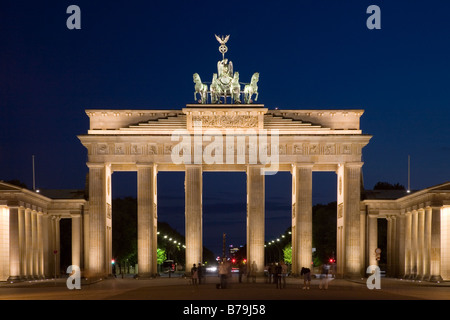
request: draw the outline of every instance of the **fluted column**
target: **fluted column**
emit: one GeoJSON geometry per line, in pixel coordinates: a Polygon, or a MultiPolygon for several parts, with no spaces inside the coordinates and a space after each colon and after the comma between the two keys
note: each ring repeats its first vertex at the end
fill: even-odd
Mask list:
{"type": "Polygon", "coordinates": [[[256,273],[258,275],[262,275],[264,271],[264,254],[265,232],[265,176],[261,170],[263,166],[253,165],[249,165],[247,168],[247,259],[248,263],[252,265],[255,263],[256,273]]]}
{"type": "Polygon", "coordinates": [[[387,255],[386,253],[387,261],[387,273],[390,277],[393,274],[392,258],[392,219],[389,215],[386,219],[387,221],[387,255]]]}
{"type": "Polygon", "coordinates": [[[431,229],[432,215],[432,211],[430,207],[425,208],[424,227],[424,260],[423,258],[424,264],[424,270],[423,268],[424,275],[424,279],[427,280],[430,278],[430,267],[431,239],[431,229]]]}
{"type": "Polygon", "coordinates": [[[417,243],[418,249],[417,262],[418,276],[421,280],[423,278],[424,274],[424,260],[425,230],[425,213],[423,209],[418,210],[418,245],[417,243]]]}
{"type": "Polygon", "coordinates": [[[9,276],[8,280],[16,280],[20,279],[20,263],[19,230],[19,207],[10,207],[9,210],[9,276]]]}
{"type": "Polygon", "coordinates": [[[108,271],[107,260],[108,259],[107,252],[106,234],[107,224],[107,201],[108,193],[110,193],[110,178],[111,174],[110,167],[102,163],[88,163],[89,171],[89,257],[89,265],[87,273],[88,277],[93,278],[97,278],[106,276],[108,271]]]}
{"type": "Polygon", "coordinates": [[[57,278],[61,274],[60,261],[61,248],[60,243],[60,224],[61,216],[60,218],[59,216],[54,219],[55,233],[54,231],[55,241],[55,248],[56,252],[55,256],[56,268],[56,274],[57,278]]]}
{"type": "Polygon", "coordinates": [[[431,239],[430,262],[430,280],[435,281],[442,281],[441,272],[441,207],[431,207],[431,239]]]}
{"type": "Polygon", "coordinates": [[[41,211],[37,213],[37,263],[38,261],[37,269],[37,273],[39,278],[41,279],[45,278],[44,271],[44,252],[43,225],[43,211],[42,213],[41,211]]]}
{"type": "Polygon", "coordinates": [[[338,231],[340,227],[342,235],[338,238],[337,255],[341,258],[337,260],[339,276],[352,277],[360,277],[364,272],[361,258],[362,248],[361,240],[360,205],[361,177],[361,172],[362,162],[340,164],[338,171],[338,231]]]}
{"type": "Polygon", "coordinates": [[[31,219],[32,227],[32,252],[33,276],[34,280],[39,278],[39,259],[38,238],[37,214],[37,211],[33,210],[32,213],[31,219]]]}
{"type": "Polygon", "coordinates": [[[26,255],[26,245],[25,220],[25,209],[24,207],[20,207],[18,216],[19,216],[18,222],[19,224],[18,229],[19,227],[19,238],[20,260],[20,275],[21,279],[26,279],[27,270],[26,255]]]}
{"type": "Polygon", "coordinates": [[[299,275],[302,267],[311,268],[312,256],[312,164],[295,164],[292,169],[292,243],[292,272],[299,275]]]}
{"type": "Polygon", "coordinates": [[[411,251],[412,255],[411,264],[411,269],[412,277],[415,278],[417,277],[418,269],[418,213],[415,209],[412,213],[412,217],[411,238],[411,251]]]}
{"type": "Polygon", "coordinates": [[[153,164],[149,164],[145,165],[138,165],[137,173],[138,179],[138,267],[139,277],[151,277],[157,274],[157,218],[156,195],[156,166],[153,164]]]}
{"type": "Polygon", "coordinates": [[[185,174],[185,232],[186,238],[186,272],[192,268],[193,264],[197,264],[203,260],[202,253],[203,255],[202,230],[202,165],[186,165],[185,174]]]}
{"type": "Polygon", "coordinates": [[[404,277],[411,277],[412,271],[411,272],[412,266],[412,246],[412,242],[411,238],[412,232],[412,214],[411,212],[407,212],[405,216],[405,272],[404,277]]]}
{"type": "Polygon", "coordinates": [[[378,221],[377,216],[372,215],[368,215],[368,242],[369,265],[378,265],[378,261],[376,259],[376,250],[378,246],[378,221]]]}
{"type": "Polygon", "coordinates": [[[406,218],[404,214],[403,214],[398,217],[397,224],[397,228],[398,250],[398,256],[397,260],[398,266],[398,271],[397,276],[402,277],[405,275],[405,222],[406,218]]]}
{"type": "Polygon", "coordinates": [[[73,214],[72,216],[71,214],[72,236],[72,265],[75,265],[81,268],[81,258],[82,260],[81,254],[82,250],[81,249],[82,245],[81,218],[81,214],[73,214]]]}
{"type": "Polygon", "coordinates": [[[31,209],[27,208],[25,211],[25,234],[26,232],[25,241],[26,242],[25,246],[26,254],[25,252],[26,258],[26,275],[27,279],[31,279],[33,275],[33,270],[32,241],[32,232],[31,213],[31,209]]]}

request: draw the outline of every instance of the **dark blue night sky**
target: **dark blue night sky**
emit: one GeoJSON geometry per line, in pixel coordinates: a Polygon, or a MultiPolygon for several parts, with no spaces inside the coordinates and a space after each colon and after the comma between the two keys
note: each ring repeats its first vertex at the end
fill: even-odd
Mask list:
{"type": "MultiPolygon", "coordinates": [[[[2,1],[0,5],[0,180],[20,179],[32,187],[32,154],[36,157],[36,179],[38,188],[83,188],[87,171],[85,150],[76,136],[87,132],[88,118],[83,110],[93,108],[124,109],[179,109],[192,102],[194,87],[191,74],[198,72],[204,81],[209,81],[221,57],[214,34],[230,35],[228,56],[244,82],[255,72],[260,72],[259,101],[271,109],[365,109],[360,125],[364,133],[374,136],[363,152],[365,188],[371,189],[378,180],[407,185],[407,157],[411,155],[411,188],[420,189],[450,180],[450,2],[443,0],[419,1],[169,1],[2,1]],[[70,30],[66,28],[67,7],[73,3],[81,8],[81,30],[70,30]],[[366,8],[373,3],[381,8],[381,30],[368,30],[366,8]]],[[[204,177],[204,242],[214,250],[221,245],[222,232],[229,233],[229,244],[245,243],[245,173],[206,173],[204,177]]],[[[268,239],[282,233],[290,224],[290,173],[266,178],[266,234],[268,239]]],[[[159,174],[159,218],[184,232],[184,206],[183,173],[163,173],[159,174]]],[[[336,199],[335,173],[316,173],[314,177],[314,203],[327,203],[336,199]]],[[[136,195],[135,173],[113,175],[114,196],[136,195]]]]}

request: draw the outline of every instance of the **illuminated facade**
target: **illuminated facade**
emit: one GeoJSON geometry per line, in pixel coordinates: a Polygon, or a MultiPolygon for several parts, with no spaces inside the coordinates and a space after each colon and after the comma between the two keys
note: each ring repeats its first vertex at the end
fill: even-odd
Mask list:
{"type": "Polygon", "coordinates": [[[292,208],[293,272],[298,274],[303,266],[310,266],[312,259],[312,171],[331,171],[337,173],[338,189],[338,222],[337,271],[340,276],[361,276],[364,272],[364,247],[361,242],[364,226],[360,212],[361,160],[363,147],[369,142],[371,136],[363,134],[359,127],[362,110],[269,110],[262,105],[253,104],[249,105],[223,104],[218,105],[196,104],[177,110],[86,110],[90,120],[90,128],[87,134],[78,137],[88,151],[89,183],[89,217],[84,220],[88,225],[85,240],[87,247],[85,273],[90,277],[101,277],[110,273],[112,219],[111,212],[111,175],[118,171],[137,171],[138,201],[138,253],[139,277],[151,277],[157,273],[156,247],[157,205],[157,173],[163,171],[185,171],[185,209],[186,265],[202,262],[202,172],[218,171],[247,172],[247,261],[256,263],[259,273],[263,273],[265,233],[264,209],[265,195],[264,187],[265,175],[281,171],[292,172],[292,208]]]}
{"type": "Polygon", "coordinates": [[[387,274],[392,277],[435,281],[450,280],[450,182],[442,184],[415,192],[394,196],[395,199],[387,199],[387,196],[399,191],[371,191],[361,203],[362,215],[366,216],[367,231],[366,236],[366,245],[368,253],[366,257],[366,264],[371,265],[377,264],[375,251],[377,247],[377,219],[387,219],[387,274]]]}

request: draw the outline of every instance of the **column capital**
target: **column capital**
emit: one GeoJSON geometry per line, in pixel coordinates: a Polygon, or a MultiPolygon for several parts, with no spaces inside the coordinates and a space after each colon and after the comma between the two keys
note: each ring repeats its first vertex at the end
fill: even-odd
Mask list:
{"type": "Polygon", "coordinates": [[[292,168],[298,167],[305,168],[310,168],[312,169],[314,165],[314,163],[292,163],[292,168]]]}
{"type": "Polygon", "coordinates": [[[107,166],[107,164],[103,162],[98,163],[96,162],[87,162],[86,164],[88,168],[103,168],[107,166]]]}
{"type": "Polygon", "coordinates": [[[357,167],[361,168],[363,166],[364,162],[346,162],[342,164],[346,167],[357,167]]]}

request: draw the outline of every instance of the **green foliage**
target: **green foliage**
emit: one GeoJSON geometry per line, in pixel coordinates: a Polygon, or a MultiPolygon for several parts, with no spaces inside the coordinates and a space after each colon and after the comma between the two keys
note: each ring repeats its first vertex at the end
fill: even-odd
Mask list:
{"type": "Polygon", "coordinates": [[[158,247],[157,252],[157,264],[162,264],[166,259],[167,261],[167,257],[166,252],[164,249],[159,249],[158,247]]]}
{"type": "Polygon", "coordinates": [[[374,187],[373,189],[376,190],[405,190],[405,188],[404,186],[397,183],[393,185],[393,184],[386,182],[377,182],[374,187]]]}
{"type": "Polygon", "coordinates": [[[287,264],[292,264],[292,249],[291,244],[289,244],[284,247],[283,252],[284,262],[287,264]]]}

